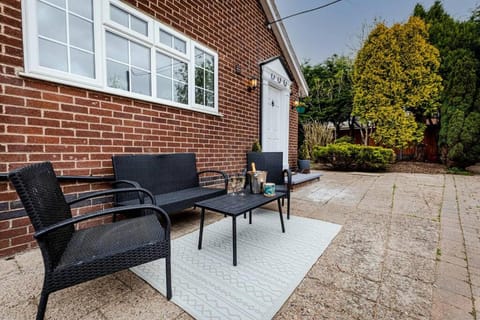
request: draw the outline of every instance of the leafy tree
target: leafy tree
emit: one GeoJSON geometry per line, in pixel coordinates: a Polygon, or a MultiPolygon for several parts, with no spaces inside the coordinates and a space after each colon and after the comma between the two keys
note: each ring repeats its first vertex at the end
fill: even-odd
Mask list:
{"type": "Polygon", "coordinates": [[[402,148],[422,140],[425,127],[425,118],[437,112],[439,105],[439,97],[442,89],[441,78],[438,73],[439,63],[439,53],[437,49],[427,42],[428,32],[425,23],[419,17],[411,17],[406,24],[395,24],[389,28],[384,23],[377,23],[365,41],[358,53],[354,63],[353,81],[354,85],[353,115],[357,117],[362,131],[362,137],[366,145],[370,136],[378,144],[390,147],[402,148]],[[372,128],[376,129],[372,135],[372,128]]]}
{"type": "Polygon", "coordinates": [[[417,5],[414,11],[414,15],[421,17],[430,25],[429,41],[439,49],[442,62],[439,71],[443,79],[444,90],[441,100],[441,111],[439,141],[438,143],[442,153],[442,160],[450,166],[456,166],[465,167],[480,160],[480,126],[478,121],[480,114],[480,17],[478,8],[473,12],[470,21],[456,21],[445,12],[440,1],[436,1],[427,12],[421,5],[417,5]]]}
{"type": "Polygon", "coordinates": [[[352,78],[353,62],[349,57],[333,55],[323,63],[312,66],[307,62],[302,65],[302,69],[310,89],[310,95],[303,100],[306,107],[306,112],[300,115],[300,121],[304,123],[312,121],[317,121],[323,123],[333,122],[338,132],[341,124],[349,119],[352,108],[352,78]]]}

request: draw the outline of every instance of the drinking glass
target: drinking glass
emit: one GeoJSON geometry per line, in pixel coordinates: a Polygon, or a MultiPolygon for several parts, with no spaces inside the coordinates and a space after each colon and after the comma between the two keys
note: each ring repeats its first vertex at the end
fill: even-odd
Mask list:
{"type": "Polygon", "coordinates": [[[238,186],[237,178],[235,176],[231,176],[229,180],[229,188],[231,189],[231,193],[230,191],[229,195],[234,196],[238,195],[237,194],[237,184],[238,186]]]}
{"type": "Polygon", "coordinates": [[[238,195],[243,196],[245,196],[245,179],[246,179],[245,175],[241,174],[237,176],[237,181],[238,195]]]}

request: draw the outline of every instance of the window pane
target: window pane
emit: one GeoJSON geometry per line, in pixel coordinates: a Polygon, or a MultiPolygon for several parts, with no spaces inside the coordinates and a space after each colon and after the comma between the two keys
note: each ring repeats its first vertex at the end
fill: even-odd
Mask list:
{"type": "Polygon", "coordinates": [[[86,52],[71,48],[70,52],[71,60],[71,71],[72,73],[84,76],[91,78],[95,78],[94,63],[94,55],[86,52]]]}
{"type": "Polygon", "coordinates": [[[131,29],[146,36],[148,36],[148,26],[147,22],[132,15],[131,16],[131,29]]]}
{"type": "Polygon", "coordinates": [[[110,6],[110,19],[128,28],[129,28],[129,14],[123,10],[115,6],[111,5],[110,6]]]}
{"type": "Polygon", "coordinates": [[[204,88],[204,70],[200,68],[196,67],[195,70],[195,86],[199,87],[204,88]]]}
{"type": "Polygon", "coordinates": [[[144,46],[131,42],[131,64],[137,67],[145,69],[150,69],[150,49],[144,46]]]}
{"type": "Polygon", "coordinates": [[[181,52],[186,53],[186,42],[178,38],[174,38],[174,49],[175,49],[181,52]]]}
{"type": "Polygon", "coordinates": [[[37,2],[38,6],[37,7],[38,31],[39,35],[43,36],[62,42],[66,43],[66,16],[65,11],[61,10],[45,4],[41,2],[37,2]]]}
{"type": "Polygon", "coordinates": [[[175,81],[174,84],[174,93],[173,91],[174,98],[173,100],[180,103],[187,104],[188,104],[188,85],[186,84],[175,81]]]}
{"type": "Polygon", "coordinates": [[[46,0],[46,2],[48,2],[52,4],[56,5],[60,7],[65,8],[65,0],[46,0]]]}
{"type": "Polygon", "coordinates": [[[205,93],[205,97],[206,101],[205,105],[209,107],[214,107],[214,93],[212,92],[206,91],[205,93]]]}
{"type": "Polygon", "coordinates": [[[172,35],[162,30],[160,30],[160,42],[168,46],[168,47],[172,47],[172,39],[173,39],[172,35]]]}
{"type": "Polygon", "coordinates": [[[212,72],[205,71],[205,88],[211,91],[215,90],[214,89],[214,73],[212,72]]]}
{"type": "Polygon", "coordinates": [[[195,88],[195,102],[196,104],[205,105],[204,102],[204,90],[200,88],[195,88]]]}
{"type": "Polygon", "coordinates": [[[67,51],[67,47],[63,45],[46,40],[43,39],[39,39],[39,64],[42,66],[58,70],[68,72],[67,51]]]}
{"type": "Polygon", "coordinates": [[[169,79],[163,77],[157,76],[157,97],[168,100],[172,100],[172,81],[169,79]]]}
{"type": "Polygon", "coordinates": [[[128,91],[129,90],[128,83],[128,75],[129,73],[127,65],[116,63],[117,62],[107,61],[107,83],[109,87],[121,89],[128,91]]]}
{"type": "Polygon", "coordinates": [[[128,40],[121,37],[115,35],[107,31],[106,37],[107,57],[110,58],[121,61],[121,62],[128,63],[128,40]]]}
{"type": "Polygon", "coordinates": [[[138,93],[146,95],[151,95],[151,87],[150,83],[151,81],[150,72],[147,72],[143,70],[132,68],[131,75],[132,92],[138,93]]]}
{"type": "Polygon", "coordinates": [[[195,48],[195,65],[203,67],[204,61],[204,56],[203,51],[199,50],[200,49],[195,48]]]}
{"type": "Polygon", "coordinates": [[[205,63],[204,68],[209,71],[214,72],[214,57],[211,55],[205,53],[205,63]]]}
{"type": "Polygon", "coordinates": [[[158,53],[157,52],[156,58],[157,56],[156,64],[157,62],[157,74],[163,75],[170,78],[172,77],[172,59],[162,54],[158,53]]]}
{"type": "Polygon", "coordinates": [[[188,80],[188,71],[187,64],[174,59],[173,58],[174,63],[173,68],[173,78],[180,81],[187,82],[188,80]]]}
{"type": "Polygon", "coordinates": [[[85,0],[81,1],[77,0],[69,0],[69,10],[81,16],[91,20],[93,19],[93,12],[92,1],[90,0],[85,0]]]}
{"type": "Polygon", "coordinates": [[[70,44],[75,46],[89,51],[93,51],[93,24],[85,20],[79,18],[71,14],[69,15],[70,33],[70,44]]]}

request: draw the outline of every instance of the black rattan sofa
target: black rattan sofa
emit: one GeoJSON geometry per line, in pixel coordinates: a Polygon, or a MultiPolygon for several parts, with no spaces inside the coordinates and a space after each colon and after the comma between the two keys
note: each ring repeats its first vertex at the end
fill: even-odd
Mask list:
{"type": "MultiPolygon", "coordinates": [[[[194,153],[175,153],[171,154],[146,154],[116,155],[112,156],[112,162],[116,180],[114,183],[114,187],[131,187],[144,188],[148,190],[154,195],[157,205],[168,213],[178,212],[193,206],[195,202],[219,196],[227,193],[228,183],[228,176],[224,172],[216,170],[205,170],[197,173],[196,162],[196,157],[194,153]],[[224,185],[224,188],[211,188],[200,185],[200,176],[209,173],[209,178],[215,177],[220,178],[224,185]]],[[[120,194],[116,196],[116,205],[130,205],[139,203],[138,195],[132,194],[120,194]]],[[[146,204],[149,199],[145,199],[146,204]]]]}

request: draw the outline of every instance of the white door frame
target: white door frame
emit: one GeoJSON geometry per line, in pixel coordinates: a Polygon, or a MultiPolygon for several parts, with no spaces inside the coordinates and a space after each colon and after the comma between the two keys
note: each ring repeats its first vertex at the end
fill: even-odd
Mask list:
{"type": "Polygon", "coordinates": [[[261,126],[262,150],[266,152],[283,152],[283,167],[288,169],[289,165],[288,157],[289,145],[289,106],[291,81],[284,67],[279,58],[262,65],[262,100],[261,107],[262,117],[261,126]],[[272,145],[266,138],[266,131],[272,120],[269,116],[269,112],[281,112],[278,116],[280,123],[276,124],[278,131],[278,143],[272,145]],[[273,103],[275,104],[275,110],[272,109],[272,105],[271,88],[275,88],[276,99],[273,103]],[[280,94],[278,96],[278,90],[280,90],[280,94]]]}

